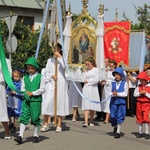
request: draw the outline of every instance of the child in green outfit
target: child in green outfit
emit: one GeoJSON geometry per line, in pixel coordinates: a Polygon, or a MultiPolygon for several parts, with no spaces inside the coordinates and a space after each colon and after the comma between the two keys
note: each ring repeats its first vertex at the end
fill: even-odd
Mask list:
{"type": "Polygon", "coordinates": [[[42,95],[45,91],[45,84],[44,79],[40,73],[38,73],[39,65],[38,67],[37,61],[34,57],[30,57],[25,64],[27,67],[28,74],[24,76],[21,89],[23,91],[25,91],[24,96],[22,107],[22,114],[20,118],[20,133],[18,137],[14,139],[18,144],[22,144],[23,138],[23,134],[25,130],[26,126],[31,118],[31,124],[34,125],[34,132],[33,139],[33,143],[37,143],[39,140],[38,133],[41,120],[40,121],[41,109],[42,95]]]}

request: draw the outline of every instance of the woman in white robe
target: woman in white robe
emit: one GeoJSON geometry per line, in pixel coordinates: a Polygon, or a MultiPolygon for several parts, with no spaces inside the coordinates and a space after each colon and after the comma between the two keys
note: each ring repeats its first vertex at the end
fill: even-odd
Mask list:
{"type": "Polygon", "coordinates": [[[100,100],[98,89],[98,82],[99,78],[98,69],[94,66],[96,66],[95,63],[94,59],[91,57],[90,57],[85,60],[85,64],[88,70],[84,73],[84,80],[83,95],[84,95],[88,98],[82,98],[82,110],[84,110],[84,115],[85,123],[81,126],[86,127],[88,126],[88,117],[90,111],[90,126],[94,126],[93,122],[94,112],[95,111],[101,111],[100,100]],[[92,100],[94,101],[91,101],[92,100]]]}
{"type": "Polygon", "coordinates": [[[49,109],[49,115],[54,116],[54,94],[55,84],[55,80],[57,80],[57,108],[58,124],[56,130],[56,132],[61,132],[62,130],[62,126],[61,128],[62,122],[62,117],[68,115],[69,115],[69,106],[68,89],[68,83],[65,77],[65,67],[63,59],[61,53],[60,55],[61,49],[61,45],[57,43],[57,46],[55,46],[55,50],[54,55],[55,56],[49,59],[48,60],[45,69],[45,78],[46,82],[49,82],[49,89],[45,89],[48,91],[46,97],[50,99],[51,106],[49,109]],[[56,56],[58,60],[58,64],[57,69],[58,67],[57,73],[57,77],[55,74],[55,59],[56,56]]]}
{"type": "MultiPolygon", "coordinates": [[[[6,96],[5,81],[2,71],[1,60],[0,61],[0,123],[1,121],[4,127],[5,132],[4,139],[11,139],[11,138],[8,127],[8,120],[9,122],[7,111],[7,105],[6,96]]],[[[6,59],[6,62],[11,76],[12,73],[11,64],[10,60],[6,59]]]]}

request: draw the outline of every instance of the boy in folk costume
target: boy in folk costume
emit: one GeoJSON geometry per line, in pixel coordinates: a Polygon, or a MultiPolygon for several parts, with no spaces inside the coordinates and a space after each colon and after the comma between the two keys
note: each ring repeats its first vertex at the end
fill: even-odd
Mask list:
{"type": "Polygon", "coordinates": [[[124,121],[126,114],[126,102],[125,98],[127,97],[128,92],[128,88],[127,83],[124,79],[124,72],[122,68],[118,67],[112,73],[115,78],[114,82],[113,80],[111,86],[111,91],[112,97],[110,101],[110,110],[111,120],[111,124],[114,128],[114,138],[120,138],[121,125],[124,121]]]}
{"type": "Polygon", "coordinates": [[[139,138],[143,137],[143,133],[142,129],[144,125],[145,131],[145,139],[149,139],[149,131],[150,115],[150,84],[148,84],[149,79],[146,73],[146,72],[143,71],[142,73],[141,71],[137,77],[140,81],[140,83],[137,88],[136,88],[134,92],[134,96],[137,97],[136,110],[136,122],[138,123],[139,127],[139,132],[137,136],[135,137],[139,138]]]}
{"type": "Polygon", "coordinates": [[[41,109],[42,95],[45,91],[45,84],[44,79],[41,74],[38,73],[39,65],[38,67],[37,60],[33,57],[32,57],[28,59],[26,63],[28,74],[24,76],[21,89],[23,91],[25,91],[22,107],[22,114],[20,118],[20,133],[18,137],[14,139],[18,144],[22,144],[23,134],[25,130],[26,126],[31,118],[31,124],[34,125],[34,132],[33,139],[33,143],[37,143],[38,141],[38,132],[41,120],[40,121],[41,109]]]}

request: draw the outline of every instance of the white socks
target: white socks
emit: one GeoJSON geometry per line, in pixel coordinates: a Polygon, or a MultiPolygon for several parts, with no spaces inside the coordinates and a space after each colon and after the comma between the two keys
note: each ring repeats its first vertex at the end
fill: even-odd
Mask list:
{"type": "Polygon", "coordinates": [[[144,123],[145,133],[145,134],[149,134],[149,127],[148,123],[144,123]]]}
{"type": "Polygon", "coordinates": [[[34,126],[34,136],[38,137],[38,134],[39,130],[37,126],[34,126]]]}
{"type": "Polygon", "coordinates": [[[143,124],[139,124],[139,133],[142,134],[143,132],[143,124]]]}
{"type": "MultiPolygon", "coordinates": [[[[20,132],[19,137],[20,135],[23,139],[23,134],[26,128],[26,125],[25,125],[21,123],[20,126],[20,132]]],[[[38,134],[39,130],[37,126],[34,126],[34,136],[38,137],[38,134]]]]}
{"type": "Polygon", "coordinates": [[[121,129],[121,124],[117,124],[117,133],[121,134],[120,133],[121,129]]]}
{"type": "Polygon", "coordinates": [[[139,124],[139,133],[141,133],[142,135],[143,131],[143,127],[144,125],[145,133],[145,134],[149,134],[149,127],[148,123],[142,123],[144,124],[139,124]]]}
{"type": "Polygon", "coordinates": [[[26,125],[25,125],[21,123],[20,126],[20,132],[19,137],[20,135],[23,139],[23,134],[26,128],[26,125]]]}

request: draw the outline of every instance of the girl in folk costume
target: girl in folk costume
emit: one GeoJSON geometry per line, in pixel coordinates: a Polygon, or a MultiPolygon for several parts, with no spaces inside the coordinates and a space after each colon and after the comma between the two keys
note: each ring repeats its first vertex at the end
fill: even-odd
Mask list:
{"type": "Polygon", "coordinates": [[[146,73],[143,71],[138,74],[137,79],[139,79],[140,83],[137,87],[134,92],[134,96],[137,98],[136,109],[136,122],[138,123],[139,127],[139,132],[137,136],[135,137],[139,138],[143,137],[143,125],[145,129],[145,139],[149,139],[149,131],[150,115],[150,85],[148,83],[149,79],[146,73]]]}
{"type": "Polygon", "coordinates": [[[27,66],[27,70],[28,72],[23,78],[21,89],[23,91],[25,91],[23,100],[22,109],[22,114],[20,118],[20,132],[18,137],[14,139],[18,144],[22,144],[23,136],[26,126],[31,118],[31,124],[34,125],[34,132],[33,139],[33,143],[37,143],[39,140],[38,132],[41,121],[40,119],[41,111],[42,94],[45,92],[45,83],[44,79],[40,73],[38,73],[39,65],[38,67],[37,61],[34,57],[30,57],[25,64],[27,66]]]}
{"type": "MultiPolygon", "coordinates": [[[[128,92],[128,88],[127,83],[124,78],[125,78],[124,74],[124,70],[122,68],[118,67],[112,73],[115,78],[114,82],[113,80],[111,86],[111,91],[110,95],[112,95],[110,102],[110,112],[111,120],[111,124],[114,128],[114,138],[120,138],[121,125],[124,121],[126,114],[126,100],[125,100],[127,96],[128,92]]],[[[109,93],[108,94],[109,96],[109,93]]]]}
{"type": "MultiPolygon", "coordinates": [[[[69,84],[69,107],[72,108],[73,108],[73,115],[72,120],[74,123],[79,115],[78,108],[81,108],[82,98],[80,94],[78,92],[73,83],[73,82],[70,81],[69,84]]],[[[81,83],[77,82],[75,82],[75,83],[77,87],[80,91],[81,93],[82,91],[81,83]]]]}
{"type": "MultiPolygon", "coordinates": [[[[51,114],[52,116],[51,110],[53,106],[53,102],[54,100],[50,98],[49,92],[50,94],[50,89],[53,90],[49,81],[48,83],[46,79],[45,80],[45,92],[42,96],[42,115],[44,115],[44,119],[42,128],[39,130],[42,132],[48,131],[50,129],[51,119],[51,114]]],[[[45,68],[43,68],[41,72],[41,73],[45,79],[45,68]]]]}
{"type": "MultiPolygon", "coordinates": [[[[0,121],[2,124],[4,128],[5,132],[4,139],[8,140],[11,139],[11,138],[8,126],[8,120],[9,122],[7,111],[7,105],[6,96],[5,81],[4,76],[2,70],[2,63],[0,59],[0,121]]],[[[6,59],[6,61],[10,74],[12,73],[11,64],[10,60],[6,59]]]]}
{"type": "MultiPolygon", "coordinates": [[[[11,132],[15,132],[16,130],[16,119],[17,121],[20,116],[21,116],[22,106],[22,94],[20,94],[12,90],[8,87],[7,86],[6,92],[8,96],[8,106],[7,104],[8,109],[9,123],[9,130],[10,128],[11,132]],[[13,118],[11,118],[12,116],[13,118]],[[11,120],[13,119],[13,121],[11,120]]],[[[20,90],[21,89],[22,79],[23,73],[24,71],[18,68],[17,68],[15,69],[14,69],[12,74],[13,82],[17,90],[20,90]]]]}
{"type": "Polygon", "coordinates": [[[82,110],[84,110],[84,115],[85,123],[81,126],[86,127],[88,126],[88,117],[90,111],[90,126],[94,126],[93,122],[94,112],[95,111],[101,111],[101,107],[99,103],[97,102],[100,102],[100,99],[98,89],[98,83],[99,79],[98,68],[97,70],[96,65],[94,59],[91,57],[90,57],[85,60],[85,64],[87,68],[87,70],[88,71],[84,72],[84,80],[83,95],[84,95],[89,99],[83,98],[82,99],[82,110]],[[94,100],[93,102],[88,101],[88,99],[90,100],[94,100]],[[95,100],[97,103],[94,103],[95,100]]]}
{"type": "Polygon", "coordinates": [[[50,92],[47,92],[47,96],[50,100],[51,103],[50,112],[51,110],[50,115],[53,116],[54,116],[54,94],[55,84],[55,80],[57,80],[58,87],[57,88],[57,110],[58,122],[56,130],[56,133],[60,133],[62,130],[62,120],[63,116],[69,115],[69,106],[68,89],[68,82],[66,81],[65,74],[65,65],[61,54],[62,50],[61,51],[62,47],[58,42],[55,47],[54,57],[49,59],[48,60],[45,69],[45,78],[47,83],[48,81],[51,86],[49,86],[49,89],[46,89],[50,92]],[[58,60],[57,69],[57,77],[55,74],[55,58],[59,59],[58,60]]]}
{"type": "MultiPolygon", "coordinates": [[[[112,60],[110,60],[109,65],[110,69],[107,71],[106,72],[106,80],[102,82],[105,82],[104,87],[102,94],[102,98],[103,100],[108,98],[108,92],[112,92],[109,90],[111,90],[110,85],[111,87],[111,82],[115,79],[113,75],[112,74],[112,73],[115,69],[117,65],[116,61],[112,60]]],[[[105,119],[103,123],[105,124],[109,123],[110,113],[110,99],[106,100],[108,101],[102,103],[101,105],[102,109],[102,111],[106,113],[106,115],[105,119]]]]}

